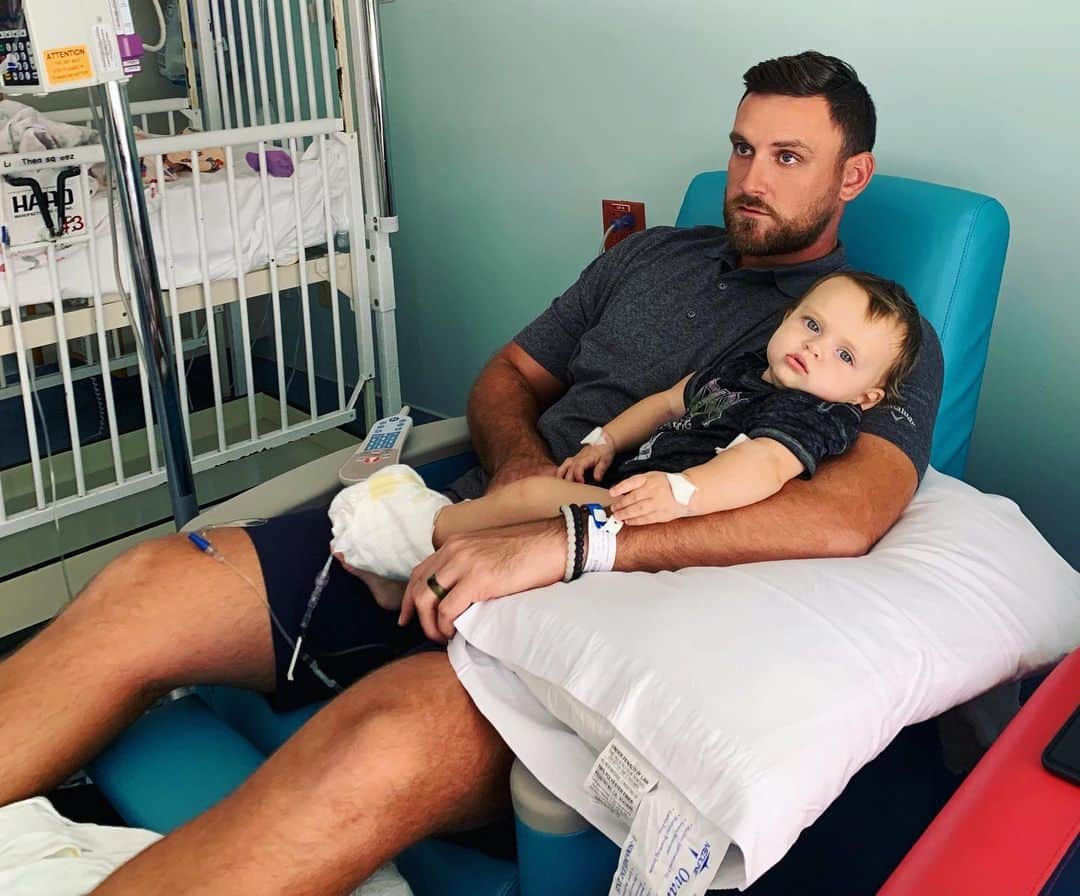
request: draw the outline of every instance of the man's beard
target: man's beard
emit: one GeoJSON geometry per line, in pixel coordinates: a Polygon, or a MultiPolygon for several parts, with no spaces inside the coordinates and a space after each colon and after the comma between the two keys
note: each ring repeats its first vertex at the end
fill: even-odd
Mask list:
{"type": "Polygon", "coordinates": [[[724,219],[730,246],[741,256],[761,257],[791,254],[804,250],[815,242],[826,229],[836,211],[837,205],[831,194],[827,194],[798,219],[784,219],[769,206],[755,198],[741,194],[724,203],[724,219]],[[771,216],[772,221],[735,216],[735,210],[740,206],[761,211],[771,216]],[[759,224],[775,224],[766,230],[759,228],[759,224]]]}

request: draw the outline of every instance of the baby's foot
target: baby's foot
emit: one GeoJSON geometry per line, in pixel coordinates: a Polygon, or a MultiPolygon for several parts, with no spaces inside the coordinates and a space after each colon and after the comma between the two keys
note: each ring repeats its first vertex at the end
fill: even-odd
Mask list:
{"type": "Polygon", "coordinates": [[[407,582],[389,579],[365,570],[356,570],[356,574],[367,586],[377,604],[386,611],[400,611],[407,582]]]}
{"type": "Polygon", "coordinates": [[[426,487],[417,473],[408,466],[398,464],[380,470],[367,479],[346,488],[336,496],[329,509],[333,535],[332,550],[342,555],[345,563],[356,570],[364,570],[384,579],[403,581],[408,579],[414,566],[433,552],[432,537],[435,515],[450,502],[448,498],[426,487]]]}

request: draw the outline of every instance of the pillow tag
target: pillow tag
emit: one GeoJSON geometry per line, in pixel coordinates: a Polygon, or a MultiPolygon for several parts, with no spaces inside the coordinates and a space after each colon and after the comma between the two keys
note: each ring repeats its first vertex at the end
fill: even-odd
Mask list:
{"type": "Polygon", "coordinates": [[[585,786],[590,795],[624,823],[629,826],[644,794],[653,789],[658,784],[659,776],[655,770],[623,741],[616,736],[599,755],[587,777],[585,786]]]}

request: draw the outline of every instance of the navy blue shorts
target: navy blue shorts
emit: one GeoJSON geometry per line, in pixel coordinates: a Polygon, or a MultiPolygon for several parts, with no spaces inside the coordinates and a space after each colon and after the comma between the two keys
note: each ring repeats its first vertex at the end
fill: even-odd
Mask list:
{"type": "MultiPolygon", "coordinates": [[[[314,612],[302,646],[328,676],[344,687],[371,671],[405,655],[421,651],[446,649],[427,638],[415,617],[404,629],[397,624],[398,612],[381,609],[365,585],[335,562],[331,567],[328,583],[314,612]]],[[[331,529],[326,507],[272,518],[261,525],[246,529],[258,555],[270,605],[291,639],[295,640],[316,576],[329,556],[331,529]]],[[[293,649],[271,620],[275,661],[276,691],[268,697],[275,710],[284,711],[333,696],[334,690],[322,682],[302,660],[297,662],[291,683],[286,677],[293,649]]]]}

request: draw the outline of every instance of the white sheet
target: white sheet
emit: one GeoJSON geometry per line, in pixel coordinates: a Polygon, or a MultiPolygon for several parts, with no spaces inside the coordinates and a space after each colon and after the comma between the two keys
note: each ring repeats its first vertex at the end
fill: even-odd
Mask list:
{"type": "MultiPolygon", "coordinates": [[[[293,181],[300,179],[301,226],[300,232],[305,248],[326,243],[326,234],[322,169],[317,142],[310,147],[290,178],[267,177],[270,195],[268,217],[260,177],[244,160],[245,152],[256,147],[234,147],[238,227],[241,250],[241,267],[244,273],[267,265],[271,246],[278,264],[290,264],[297,260],[297,231],[293,181]],[[267,217],[271,225],[272,241],[267,238],[267,217]]],[[[172,283],[178,287],[202,282],[192,174],[188,173],[165,185],[168,228],[172,259],[172,283]]],[[[226,171],[199,174],[209,276],[210,281],[233,277],[237,275],[229,206],[229,195],[226,171]]],[[[56,243],[60,298],[80,298],[93,296],[89,253],[84,245],[64,244],[62,240],[56,243]]],[[[18,305],[22,306],[54,300],[44,248],[31,254],[19,254],[16,266],[18,305]]],[[[348,229],[348,175],[346,147],[332,136],[328,140],[327,164],[333,231],[348,229]]],[[[106,196],[102,189],[90,199],[97,243],[97,268],[103,294],[116,291],[106,196]]],[[[164,291],[170,281],[161,221],[162,200],[156,185],[147,189],[147,201],[161,283],[164,291]]],[[[119,232],[121,271],[126,289],[129,277],[122,219],[118,208],[115,217],[119,232]]],[[[10,286],[0,263],[0,308],[11,307],[10,286]]]]}
{"type": "MultiPolygon", "coordinates": [[[[840,792],[854,773],[886,746],[903,726],[921,721],[1056,659],[1080,643],[1080,576],[1051,549],[1011,501],[989,496],[931,470],[904,517],[866,558],[776,562],[655,574],[599,574],[473,607],[460,618],[449,656],[472,697],[539,781],[620,844],[627,829],[589,798],[582,785],[596,751],[548,714],[509,668],[520,668],[558,688],[606,722],[736,845],[720,864],[714,887],[746,887],[773,865],[840,792]]],[[[586,731],[564,708],[559,712],[579,730],[586,731]]]]}

